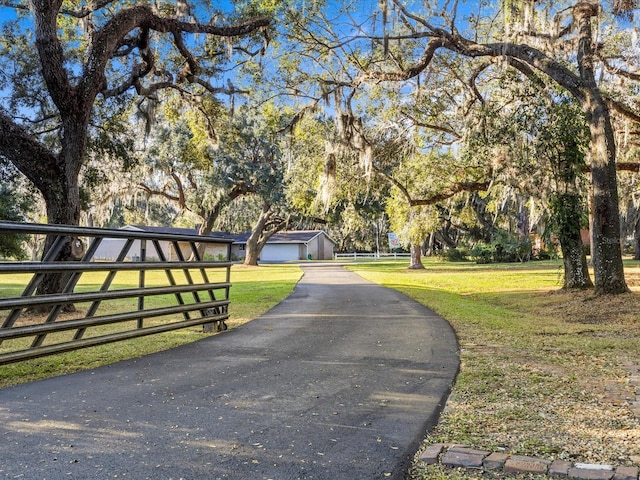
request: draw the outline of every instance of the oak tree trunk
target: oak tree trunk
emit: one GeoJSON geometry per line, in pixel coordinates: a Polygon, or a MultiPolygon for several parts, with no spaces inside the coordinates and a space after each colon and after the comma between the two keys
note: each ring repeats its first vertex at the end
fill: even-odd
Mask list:
{"type": "Polygon", "coordinates": [[[594,286],[590,278],[586,255],[581,235],[581,228],[582,206],[580,200],[580,194],[576,192],[556,194],[552,197],[551,205],[553,215],[557,222],[558,236],[562,252],[564,268],[564,278],[563,289],[586,289],[594,286]]]}
{"type": "Polygon", "coordinates": [[[247,265],[257,266],[261,249],[258,248],[258,237],[255,231],[252,232],[248,239],[247,239],[244,264],[247,265]]]}
{"type": "Polygon", "coordinates": [[[640,260],[640,215],[639,215],[634,224],[634,260],[640,260]]]}
{"type": "Polygon", "coordinates": [[[581,2],[573,10],[578,29],[578,67],[583,86],[582,91],[582,102],[591,134],[590,152],[592,179],[593,231],[593,263],[596,294],[615,294],[627,292],[628,288],[625,282],[620,241],[620,225],[616,169],[616,148],[609,109],[602,97],[595,78],[593,63],[594,57],[591,19],[598,14],[598,6],[589,2],[581,2]]]}
{"type": "Polygon", "coordinates": [[[411,244],[411,261],[409,269],[423,269],[425,268],[421,261],[421,257],[422,253],[420,244],[411,244]]]}
{"type": "MultiPolygon", "coordinates": [[[[60,157],[64,160],[51,167],[50,174],[41,180],[48,185],[41,189],[46,202],[47,220],[49,224],[78,225],[80,220],[81,206],[79,183],[79,175],[84,153],[87,134],[86,129],[89,111],[77,114],[75,119],[63,122],[64,127],[60,157]]],[[[62,292],[72,277],[72,272],[46,274],[38,288],[38,294],[46,294],[62,292]]],[[[60,253],[55,257],[55,261],[74,261],[79,260],[72,245],[77,239],[69,237],[60,253]]],[[[45,242],[43,257],[47,255],[55,238],[49,235],[45,242]]],[[[74,310],[72,305],[67,305],[66,310],[74,310]]],[[[69,285],[70,290],[75,286],[69,285]]]]}
{"type": "Polygon", "coordinates": [[[581,239],[578,239],[578,242],[573,241],[568,244],[561,244],[561,248],[563,256],[564,272],[564,276],[563,289],[585,289],[594,287],[589,275],[586,255],[584,251],[581,239]]]}
{"type": "Polygon", "coordinates": [[[614,294],[627,292],[628,288],[625,281],[620,240],[620,225],[617,184],[615,164],[615,150],[613,133],[606,106],[602,103],[594,108],[589,119],[589,124],[592,136],[591,145],[593,196],[592,198],[593,212],[593,263],[596,294],[614,294]]]}
{"type": "Polygon", "coordinates": [[[258,265],[258,260],[263,248],[272,236],[286,227],[287,221],[279,217],[274,219],[275,212],[271,208],[271,204],[267,202],[263,206],[259,217],[248,239],[247,239],[244,265],[258,265]]]}

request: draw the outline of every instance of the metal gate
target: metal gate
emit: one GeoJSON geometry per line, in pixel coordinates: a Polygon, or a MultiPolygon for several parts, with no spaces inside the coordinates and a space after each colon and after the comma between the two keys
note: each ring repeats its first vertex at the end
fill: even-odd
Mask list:
{"type": "Polygon", "coordinates": [[[21,235],[31,242],[48,238],[49,249],[39,261],[0,262],[0,365],[67,351],[203,324],[205,330],[226,329],[229,301],[231,240],[204,236],[65,226],[0,222],[0,235],[21,235]],[[55,276],[64,280],[56,291],[43,291],[44,287],[55,276]]]}

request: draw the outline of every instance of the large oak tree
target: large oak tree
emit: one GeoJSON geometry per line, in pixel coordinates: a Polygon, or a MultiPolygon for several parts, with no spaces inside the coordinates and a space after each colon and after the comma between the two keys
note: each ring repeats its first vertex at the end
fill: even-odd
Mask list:
{"type": "MultiPolygon", "coordinates": [[[[640,116],[620,99],[606,94],[596,77],[623,78],[628,82],[636,82],[640,77],[625,54],[610,55],[612,42],[619,41],[620,36],[603,46],[604,28],[594,34],[594,28],[607,21],[614,26],[612,12],[605,12],[599,2],[572,0],[557,2],[529,0],[479,3],[471,11],[464,2],[407,2],[400,0],[384,0],[375,4],[368,2],[349,3],[336,1],[333,8],[314,13],[313,28],[308,22],[293,30],[300,45],[300,62],[309,59],[291,78],[302,84],[316,82],[314,106],[331,100],[340,126],[356,119],[348,114],[343,120],[345,98],[341,92],[357,89],[358,95],[349,95],[349,99],[359,97],[363,103],[366,94],[380,84],[395,84],[398,92],[429,91],[433,81],[439,75],[438,62],[448,64],[477,93],[478,101],[482,102],[481,79],[488,71],[509,69],[519,72],[518,81],[539,82],[542,76],[574,97],[586,116],[591,138],[589,156],[592,185],[593,227],[593,259],[596,293],[619,293],[628,291],[624,277],[620,239],[620,225],[616,176],[616,149],[611,111],[637,122],[640,116]]],[[[371,157],[366,146],[351,128],[346,130],[352,147],[360,150],[364,158],[371,157]]],[[[613,14],[628,15],[635,2],[617,2],[613,14]]],[[[410,93],[400,100],[409,110],[414,99],[410,93]]]]}
{"type": "Polygon", "coordinates": [[[80,218],[81,203],[78,177],[86,160],[90,126],[96,103],[128,95],[135,91],[138,95],[150,96],[160,88],[186,89],[192,84],[214,93],[225,91],[233,94],[234,86],[216,87],[209,81],[217,73],[210,60],[222,58],[220,38],[233,39],[247,37],[267,27],[270,22],[265,16],[222,26],[214,20],[200,21],[176,7],[158,11],[147,3],[124,4],[106,0],[88,4],[78,10],[64,9],[62,0],[32,0],[29,4],[2,2],[2,5],[28,11],[27,24],[34,26],[32,38],[37,54],[35,67],[42,80],[43,91],[39,93],[52,108],[47,112],[38,112],[54,120],[54,125],[47,128],[47,139],[38,128],[43,119],[28,118],[36,113],[24,103],[3,104],[0,110],[0,155],[12,162],[40,191],[46,201],[48,223],[77,225],[80,218]],[[81,23],[90,25],[84,34],[81,30],[81,23]]]}
{"type": "MultiPolygon", "coordinates": [[[[194,17],[185,2],[157,7],[145,3],[128,3],[103,0],[71,10],[60,0],[34,0],[23,3],[4,2],[0,4],[28,14],[11,28],[11,22],[5,24],[5,36],[0,60],[6,68],[1,86],[11,92],[10,100],[0,106],[0,156],[14,164],[44,196],[48,224],[79,225],[82,205],[79,181],[82,169],[90,156],[89,145],[98,145],[100,136],[109,143],[108,135],[91,135],[90,126],[102,131],[101,120],[108,119],[110,108],[120,113],[135,95],[150,99],[144,110],[151,121],[156,91],[169,88],[187,91],[193,87],[213,93],[237,93],[232,83],[223,87],[214,85],[211,80],[221,77],[225,63],[230,63],[236,48],[244,54],[259,53],[263,45],[251,52],[248,48],[253,44],[234,46],[238,39],[252,38],[271,23],[267,17],[259,17],[227,25],[218,24],[215,19],[202,21],[194,17]],[[27,48],[31,41],[35,47],[35,54],[27,48]]],[[[48,275],[38,288],[41,293],[62,291],[68,275],[48,275]]],[[[44,246],[47,251],[53,240],[50,236],[44,246]]],[[[67,253],[62,253],[60,259],[72,259],[67,253]]]]}
{"type": "MultiPolygon", "coordinates": [[[[501,40],[480,30],[483,19],[476,15],[474,36],[464,36],[459,28],[463,15],[455,10],[458,4],[454,3],[451,10],[444,13],[412,10],[399,0],[389,0],[395,10],[397,30],[390,29],[382,35],[365,35],[374,46],[370,58],[351,57],[362,71],[359,82],[401,82],[420,77],[428,88],[430,65],[443,51],[465,58],[485,60],[478,68],[487,69],[495,65],[512,68],[520,72],[523,78],[535,81],[538,75],[543,75],[573,96],[582,107],[591,133],[590,152],[593,216],[593,259],[596,293],[619,293],[628,291],[624,276],[620,243],[620,225],[616,176],[616,148],[611,116],[612,109],[637,121],[638,117],[631,109],[604,94],[596,78],[596,70],[605,68],[606,62],[597,64],[601,49],[596,40],[593,29],[600,11],[600,3],[587,1],[567,2],[569,7],[562,12],[568,13],[560,29],[538,29],[534,21],[525,20],[516,36],[505,34],[501,40]],[[399,44],[398,51],[393,51],[392,44],[399,44]],[[569,51],[569,55],[556,54],[561,51],[569,51]],[[559,42],[563,44],[563,50],[558,47],[559,42]]],[[[625,71],[624,65],[615,65],[616,73],[637,81],[637,74],[625,71]]],[[[533,15],[537,6],[530,0],[520,2],[523,11],[533,15]]]]}

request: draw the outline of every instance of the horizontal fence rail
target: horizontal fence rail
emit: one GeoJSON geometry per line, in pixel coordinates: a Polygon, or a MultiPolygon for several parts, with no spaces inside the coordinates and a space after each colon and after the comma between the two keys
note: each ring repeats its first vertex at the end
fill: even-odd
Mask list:
{"type": "Polygon", "coordinates": [[[354,252],[350,253],[334,253],[334,259],[352,259],[357,261],[359,259],[389,259],[408,258],[412,257],[410,253],[375,253],[377,252],[365,253],[354,252]]]}
{"type": "Polygon", "coordinates": [[[19,240],[30,245],[47,244],[46,254],[38,253],[39,261],[0,261],[0,365],[117,341],[199,325],[206,331],[225,330],[229,304],[231,240],[213,237],[54,225],[29,224],[0,221],[0,236],[18,236],[19,240]]]}

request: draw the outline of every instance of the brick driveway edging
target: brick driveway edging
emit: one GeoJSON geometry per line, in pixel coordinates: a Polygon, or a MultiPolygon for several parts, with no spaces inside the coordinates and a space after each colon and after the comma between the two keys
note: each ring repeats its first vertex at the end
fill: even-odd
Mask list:
{"type": "Polygon", "coordinates": [[[543,475],[574,480],[640,480],[638,467],[575,463],[559,460],[552,461],[534,457],[523,456],[470,448],[460,445],[439,443],[431,445],[420,455],[419,460],[427,465],[439,464],[453,468],[466,468],[488,470],[496,470],[514,474],[525,473],[543,475]]]}

